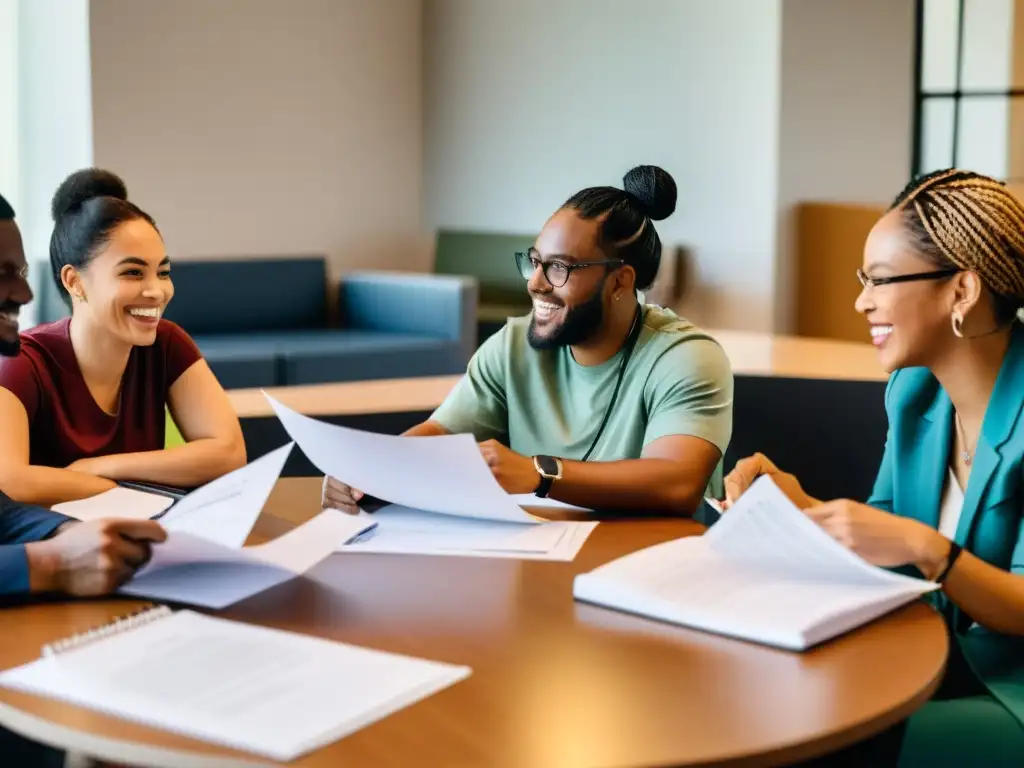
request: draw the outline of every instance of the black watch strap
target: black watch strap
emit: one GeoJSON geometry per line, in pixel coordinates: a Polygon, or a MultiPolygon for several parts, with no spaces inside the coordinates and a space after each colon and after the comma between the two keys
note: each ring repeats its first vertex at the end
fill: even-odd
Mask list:
{"type": "Polygon", "coordinates": [[[535,490],[535,494],[537,497],[544,498],[548,495],[553,484],[553,478],[542,475],[539,484],[535,490]]]}
{"type": "Polygon", "coordinates": [[[936,583],[943,584],[962,552],[962,548],[956,542],[951,540],[950,543],[950,551],[947,557],[946,565],[941,572],[935,579],[936,583]]]}
{"type": "Polygon", "coordinates": [[[561,466],[559,460],[550,456],[539,455],[534,457],[534,464],[540,476],[540,481],[534,493],[538,497],[543,498],[547,496],[552,486],[553,482],[561,477],[561,466]]]}

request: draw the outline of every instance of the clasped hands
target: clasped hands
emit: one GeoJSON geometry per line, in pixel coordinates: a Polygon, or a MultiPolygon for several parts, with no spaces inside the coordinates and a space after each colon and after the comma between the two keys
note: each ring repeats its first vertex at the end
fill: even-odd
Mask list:
{"type": "MultiPolygon", "coordinates": [[[[479,444],[480,451],[497,482],[508,494],[525,494],[535,492],[541,480],[532,458],[517,453],[495,440],[488,440],[479,444]]],[[[328,475],[324,483],[322,503],[324,507],[337,509],[350,514],[358,514],[358,504],[364,493],[328,475]]]]}
{"type": "Polygon", "coordinates": [[[870,563],[883,567],[892,567],[909,564],[917,565],[926,576],[933,576],[935,561],[942,561],[949,544],[936,530],[917,520],[897,515],[846,499],[823,502],[813,499],[804,491],[796,477],[780,470],[766,457],[760,453],[739,461],[724,481],[726,496],[722,506],[727,511],[760,475],[769,476],[784,494],[832,537],[870,563]]]}

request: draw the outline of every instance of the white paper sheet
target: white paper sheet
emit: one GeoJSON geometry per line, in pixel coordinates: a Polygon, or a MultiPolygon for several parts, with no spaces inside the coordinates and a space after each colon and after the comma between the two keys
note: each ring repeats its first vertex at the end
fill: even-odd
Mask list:
{"type": "Polygon", "coordinates": [[[336,549],[339,543],[347,541],[365,531],[374,521],[333,510],[325,510],[316,517],[275,540],[259,546],[247,548],[230,547],[200,537],[192,533],[172,531],[165,542],[154,546],[152,560],[118,591],[123,594],[163,601],[220,609],[289,580],[307,571],[336,549]]]}
{"type": "Polygon", "coordinates": [[[191,534],[228,547],[240,548],[249,535],[280,475],[295,443],[291,442],[193,491],[179,501],[159,520],[168,531],[191,534]]]}
{"type": "Polygon", "coordinates": [[[385,653],[289,632],[181,611],[94,642],[0,673],[0,685],[67,701],[128,720],[261,755],[276,761],[289,761],[349,734],[460,681],[472,673],[469,668],[385,653]]]}
{"type": "Polygon", "coordinates": [[[532,507],[540,509],[550,509],[577,512],[593,512],[594,510],[565,503],[549,497],[541,498],[533,494],[513,494],[509,496],[514,502],[522,507],[532,507]]]}
{"type": "Polygon", "coordinates": [[[552,522],[531,526],[453,517],[389,505],[370,515],[362,513],[359,518],[377,521],[377,527],[367,534],[339,547],[338,552],[436,555],[536,559],[567,561],[573,559],[598,523],[594,522],[552,522]]]}
{"type": "Polygon", "coordinates": [[[526,512],[505,492],[494,478],[472,436],[465,434],[430,437],[404,437],[372,433],[329,424],[297,413],[264,393],[289,435],[318,469],[372,496],[400,505],[436,513],[510,522],[534,524],[541,521],[526,512]]]}
{"type": "Polygon", "coordinates": [[[740,499],[703,537],[711,548],[735,561],[741,561],[796,578],[812,578],[818,581],[831,580],[852,584],[859,583],[874,585],[881,583],[919,585],[920,581],[873,566],[839,543],[792,503],[767,476],[757,480],[740,499]]]}
{"type": "Polygon", "coordinates": [[[137,519],[151,519],[171,506],[174,500],[170,497],[119,486],[99,494],[84,499],[61,503],[52,507],[53,511],[84,521],[113,517],[137,519]]]}
{"type": "Polygon", "coordinates": [[[932,589],[937,585],[884,570],[869,564],[837,542],[806,515],[795,507],[768,478],[762,478],[703,536],[678,539],[640,550],[575,578],[575,598],[676,623],[799,650],[841,632],[932,589]]]}

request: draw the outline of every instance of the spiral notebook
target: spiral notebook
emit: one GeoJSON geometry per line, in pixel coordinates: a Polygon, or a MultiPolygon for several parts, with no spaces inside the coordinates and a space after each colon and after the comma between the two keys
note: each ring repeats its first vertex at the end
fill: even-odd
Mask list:
{"type": "Polygon", "coordinates": [[[392,654],[290,632],[232,621],[184,610],[174,612],[162,605],[45,646],[40,659],[0,673],[0,686],[60,700],[134,722],[281,761],[289,761],[335,741],[466,678],[472,672],[469,668],[392,654]]]}

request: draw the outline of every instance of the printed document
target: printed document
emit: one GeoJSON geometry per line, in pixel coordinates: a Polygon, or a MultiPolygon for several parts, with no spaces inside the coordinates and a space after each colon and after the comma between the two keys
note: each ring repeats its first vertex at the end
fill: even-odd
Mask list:
{"type": "Polygon", "coordinates": [[[938,588],[937,584],[900,575],[870,564],[834,540],[779,490],[771,479],[763,476],[703,535],[661,543],[618,559],[575,578],[574,595],[577,599],[673,623],[800,651],[846,632],[938,588]]]}

